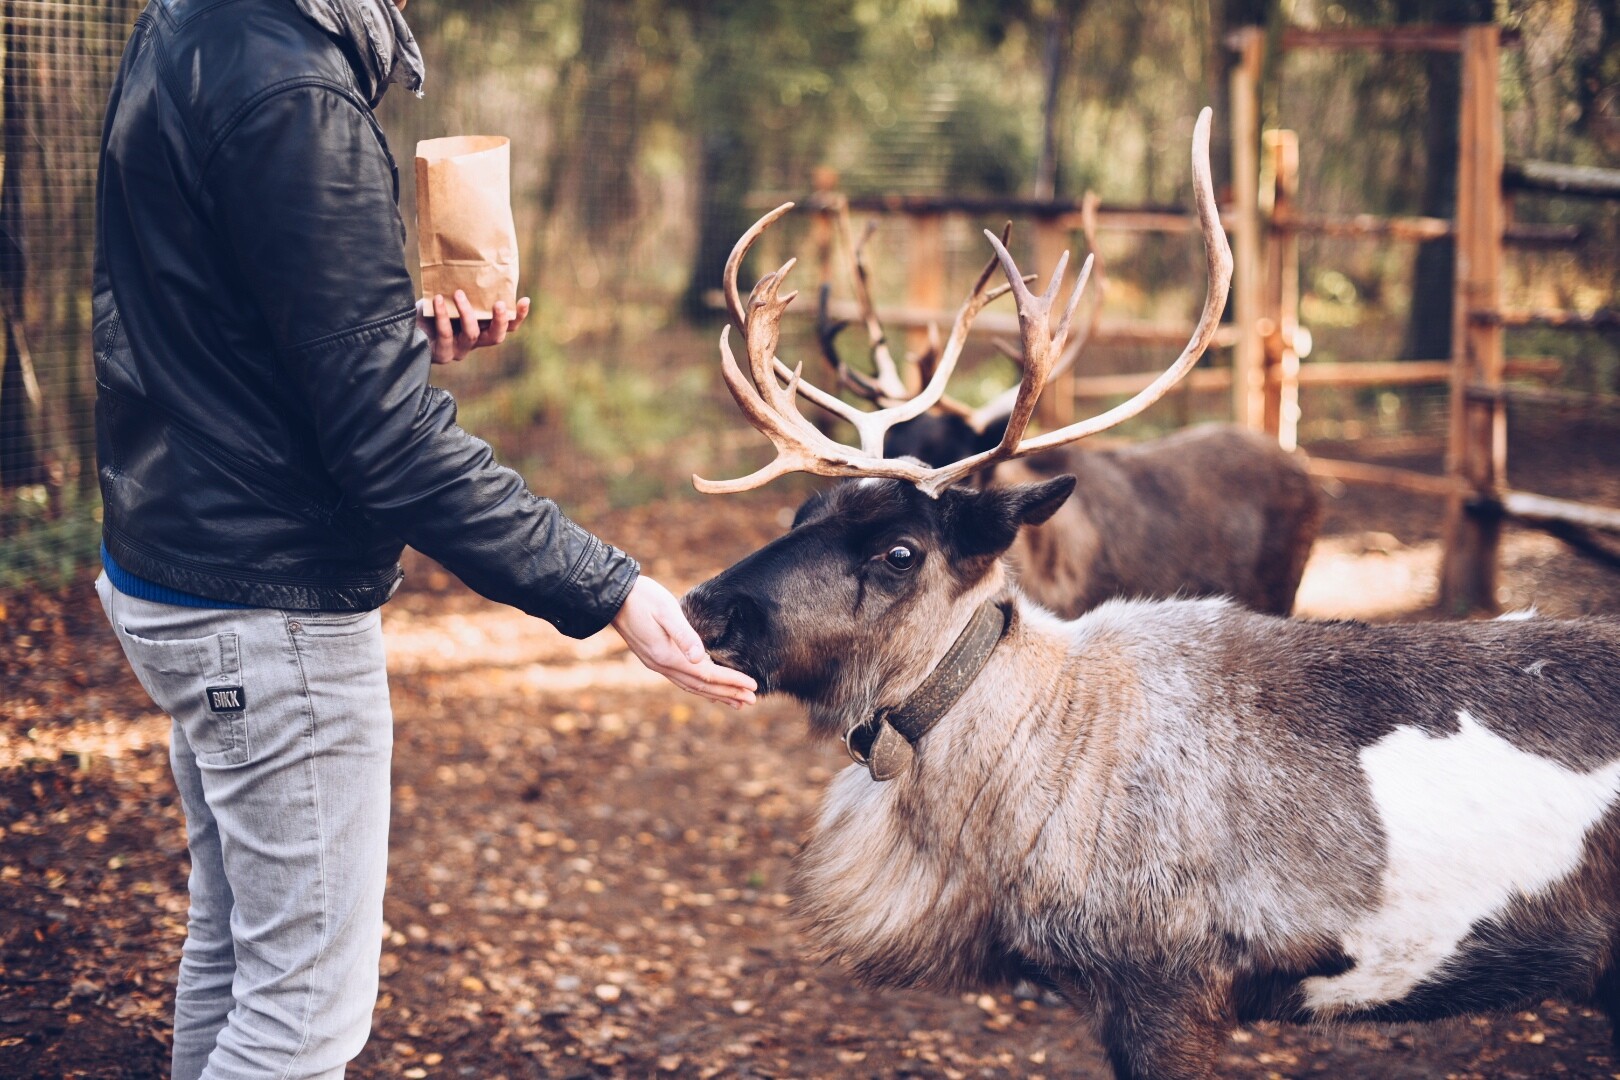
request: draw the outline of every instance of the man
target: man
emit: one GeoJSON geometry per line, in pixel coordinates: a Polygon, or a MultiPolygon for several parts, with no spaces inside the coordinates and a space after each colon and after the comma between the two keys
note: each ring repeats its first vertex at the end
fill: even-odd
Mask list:
{"type": "Polygon", "coordinates": [[[94,304],[98,458],[105,507],[102,600],[138,679],[173,720],[171,760],[188,821],[191,903],[175,1012],[174,1077],[337,1077],[365,1042],[375,1000],[388,823],[391,723],[377,609],[399,585],[402,540],[437,558],[478,591],[583,638],[611,624],[643,662],[684,688],[736,706],[752,701],[753,682],[710,662],[672,597],[623,554],[572,523],[455,424],[453,400],[428,384],[428,367],[500,341],[526,317],[526,298],[481,329],[464,299],[435,299],[435,319],[418,326],[397,208],[397,171],[371,110],[391,82],[421,87],[421,58],[399,12],[385,0],[154,0],[136,24],[108,105],[99,178],[94,304]]]}

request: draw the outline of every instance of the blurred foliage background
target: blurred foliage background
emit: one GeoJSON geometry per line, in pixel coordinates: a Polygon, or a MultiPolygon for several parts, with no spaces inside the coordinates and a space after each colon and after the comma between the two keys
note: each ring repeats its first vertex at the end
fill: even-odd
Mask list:
{"type": "MultiPolygon", "coordinates": [[[[1216,177],[1227,177],[1227,33],[1240,26],[1343,26],[1496,21],[1518,35],[1502,62],[1508,157],[1620,166],[1620,16],[1611,0],[670,0],[413,0],[406,11],[429,62],[425,97],[392,91],[379,112],[402,168],[404,216],[413,217],[410,160],[416,140],[448,134],[507,134],[513,141],[513,199],[522,242],[523,288],[537,303],[530,325],[510,344],[436,376],[462,401],[462,421],[584,521],[605,508],[689,493],[688,475],[745,469],[763,457],[763,440],[735,418],[718,379],[711,291],[733,240],[774,199],[806,195],[817,170],[832,170],[848,193],[1078,195],[1090,189],[1115,206],[1188,204],[1187,144],[1198,107],[1216,106],[1216,177]]],[[[139,5],[123,0],[4,0],[4,170],[0,177],[0,290],[8,343],[0,400],[0,587],[74,576],[93,560],[96,539],[88,295],[95,154],[106,90],[139,5]]],[[[1272,50],[1263,87],[1263,125],[1301,132],[1301,207],[1312,211],[1450,215],[1454,196],[1456,56],[1272,50]]],[[[1446,356],[1450,297],[1450,246],[1307,237],[1302,243],[1302,311],[1323,360],[1446,356]]],[[[1612,305],[1620,262],[1620,204],[1542,197],[1520,200],[1524,220],[1581,224],[1586,238],[1577,248],[1513,253],[1507,272],[1510,304],[1585,309],[1612,305]]],[[[1112,317],[1186,317],[1203,290],[1192,238],[1104,234],[1112,317]]],[[[1444,422],[1444,389],[1306,395],[1306,439],[1342,439],[1380,433],[1436,436],[1444,422]]],[[[1515,331],[1508,353],[1563,357],[1571,386],[1620,391],[1620,341],[1613,335],[1515,331]]],[[[887,222],[872,245],[879,302],[903,293],[905,229],[887,222]]],[[[985,257],[973,222],[948,231],[945,258],[954,296],[985,257]]],[[[1168,359],[1154,350],[1121,346],[1086,356],[1088,372],[1144,370],[1168,359]]],[[[1226,396],[1184,397],[1181,407],[1149,415],[1138,431],[1230,412],[1226,396]]],[[[984,396],[1011,372],[981,346],[958,397],[984,396]]],[[[808,221],[788,221],[768,246],[776,259],[797,250],[808,221]]],[[[803,319],[782,353],[815,358],[803,319]]],[[[797,285],[813,291],[813,269],[803,267],[797,285]]]]}

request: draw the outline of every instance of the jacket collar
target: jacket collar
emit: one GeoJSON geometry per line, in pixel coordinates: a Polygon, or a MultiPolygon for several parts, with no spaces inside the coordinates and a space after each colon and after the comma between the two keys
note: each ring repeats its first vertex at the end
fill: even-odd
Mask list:
{"type": "Polygon", "coordinates": [[[418,45],[398,7],[390,0],[293,0],[303,15],[346,46],[361,92],[375,108],[390,84],[400,83],[420,97],[425,75],[424,62],[418,45]]]}

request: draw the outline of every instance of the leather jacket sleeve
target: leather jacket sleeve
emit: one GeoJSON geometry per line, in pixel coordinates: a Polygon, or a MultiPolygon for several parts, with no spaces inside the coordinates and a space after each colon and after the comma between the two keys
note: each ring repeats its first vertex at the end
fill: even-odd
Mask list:
{"type": "Polygon", "coordinates": [[[497,464],[488,445],[459,428],[451,395],[429,385],[430,345],[415,324],[413,289],[405,263],[393,163],[369,109],[338,87],[314,81],[276,89],[220,135],[205,160],[201,195],[241,282],[226,294],[250,296],[258,311],[240,314],[245,325],[259,324],[301,403],[327,469],[348,498],[402,539],[443,563],[478,593],[547,620],[572,637],[586,637],[604,627],[620,609],[639,571],[635,561],[572,522],[550,501],[530,494],[518,473],[497,464]]]}

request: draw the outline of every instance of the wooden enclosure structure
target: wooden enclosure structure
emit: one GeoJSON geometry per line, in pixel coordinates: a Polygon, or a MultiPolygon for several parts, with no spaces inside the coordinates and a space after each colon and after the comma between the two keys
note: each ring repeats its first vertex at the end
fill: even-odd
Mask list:
{"type": "Polygon", "coordinates": [[[1417,239],[1450,234],[1456,241],[1452,352],[1449,362],[1400,361],[1360,367],[1371,383],[1446,382],[1450,389],[1445,477],[1352,462],[1312,459],[1313,472],[1350,481],[1380,483],[1446,498],[1448,507],[1440,599],[1441,608],[1456,614],[1496,609],[1500,536],[1503,521],[1620,531],[1620,510],[1511,490],[1506,485],[1508,401],[1564,394],[1509,387],[1506,379],[1517,370],[1504,353],[1504,330],[1518,325],[1595,329],[1616,323],[1612,309],[1587,316],[1572,312],[1513,310],[1502,305],[1501,282],[1504,247],[1515,242],[1559,242],[1555,232],[1510,227],[1510,205],[1516,191],[1620,197],[1620,172],[1525,161],[1510,168],[1505,160],[1499,82],[1502,30],[1491,24],[1456,27],[1284,31],[1281,49],[1365,49],[1456,53],[1460,63],[1459,146],[1455,220],[1360,217],[1338,220],[1296,214],[1298,153],[1292,132],[1260,132],[1255,121],[1265,34],[1258,28],[1241,31],[1227,43],[1239,54],[1233,77],[1235,295],[1250,298],[1248,313],[1238,309],[1239,342],[1234,355],[1234,415],[1239,422],[1276,433],[1285,447],[1296,443],[1298,385],[1307,378],[1345,385],[1344,374],[1298,364],[1297,237],[1307,233],[1417,239]],[[1264,145],[1274,182],[1269,218],[1262,218],[1252,155],[1241,160],[1236,148],[1264,145]],[[1263,259],[1254,240],[1263,231],[1267,238],[1263,259]]]}
{"type": "MultiPolygon", "coordinates": [[[[1230,391],[1235,422],[1272,433],[1288,449],[1297,446],[1300,386],[1354,387],[1448,385],[1450,421],[1444,476],[1361,462],[1312,458],[1312,472],[1343,481],[1380,484],[1448,501],[1440,603],[1449,612],[1491,611],[1496,607],[1498,547],[1504,518],[1568,528],[1620,531],[1620,511],[1511,490],[1506,487],[1506,404],[1514,399],[1579,403],[1580,394],[1507,385],[1507,378],[1544,369],[1546,361],[1506,359],[1502,339],[1508,327],[1549,326],[1576,330],[1620,325],[1620,314],[1505,309],[1499,292],[1503,250],[1508,245],[1558,246],[1580,239],[1571,226],[1510,224],[1509,203],[1517,191],[1620,198],[1620,171],[1504,161],[1498,75],[1502,30],[1494,25],[1284,31],[1274,39],[1281,49],[1357,49],[1455,52],[1462,67],[1457,218],[1312,214],[1299,210],[1299,147],[1293,131],[1261,130],[1259,100],[1267,32],[1259,27],[1239,31],[1226,42],[1238,55],[1231,86],[1232,196],[1221,214],[1234,246],[1233,323],[1222,327],[1214,345],[1233,349],[1230,367],[1198,366],[1187,378],[1193,389],[1230,391]],[[1311,342],[1299,319],[1299,238],[1305,235],[1412,241],[1454,236],[1457,244],[1451,360],[1384,360],[1301,364],[1311,342]]],[[[920,349],[928,326],[949,323],[942,240],[946,218],[1002,216],[1027,220],[1034,231],[1034,267],[1050,267],[1081,225],[1083,200],[903,195],[843,196],[831,175],[822,177],[808,203],[817,214],[812,239],[822,282],[831,280],[837,211],[903,217],[907,228],[905,302],[881,312],[886,326],[906,329],[908,349],[920,349]]],[[[1071,420],[1077,400],[1135,393],[1159,374],[1153,371],[1113,375],[1066,375],[1045,394],[1042,419],[1050,425],[1071,420]]],[[[1098,230],[1190,234],[1196,221],[1181,207],[1099,207],[1098,230]]],[[[1181,345],[1193,326],[1110,319],[1105,313],[1091,341],[1181,345]]],[[[1016,318],[1009,312],[987,311],[975,323],[976,332],[1016,335],[1016,318]]],[[[833,302],[835,318],[855,317],[853,302],[833,302]]]]}

